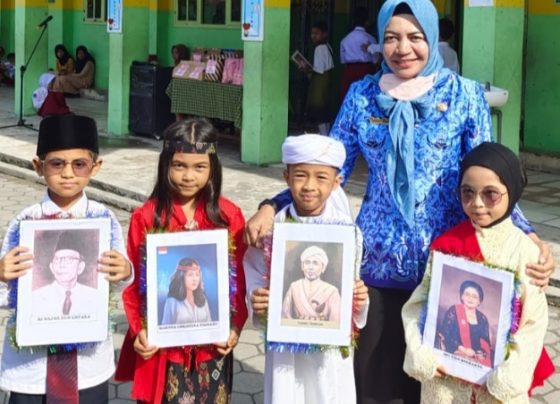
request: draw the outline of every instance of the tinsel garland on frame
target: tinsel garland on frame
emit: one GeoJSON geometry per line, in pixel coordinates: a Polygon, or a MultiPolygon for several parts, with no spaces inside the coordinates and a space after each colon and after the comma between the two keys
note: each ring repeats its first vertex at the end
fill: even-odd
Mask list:
{"type": "MultiPolygon", "coordinates": [[[[266,332],[267,324],[268,311],[266,311],[258,317],[263,329],[263,337],[265,346],[267,351],[280,352],[303,353],[307,354],[311,353],[324,352],[331,350],[339,350],[343,358],[347,358],[350,354],[352,349],[356,349],[359,336],[359,330],[352,319],[351,341],[350,346],[343,346],[325,345],[301,343],[291,343],[268,341],[266,332]]],[[[263,246],[265,266],[266,269],[263,275],[265,285],[270,285],[270,279],[272,255],[272,235],[266,235],[263,240],[263,246]]],[[[357,314],[360,309],[353,300],[352,313],[357,314]]],[[[348,223],[328,222],[318,223],[319,224],[349,225],[348,223]]],[[[299,223],[292,218],[286,218],[285,223],[299,223]]],[[[356,260],[358,260],[359,254],[356,254],[356,260]]],[[[355,266],[360,264],[355,262],[355,266]]]]}
{"type": "MultiPolygon", "coordinates": [[[[507,338],[507,345],[505,351],[505,359],[508,358],[511,349],[515,343],[513,337],[513,336],[518,329],[521,317],[522,304],[521,303],[521,296],[522,292],[521,287],[521,283],[518,271],[515,271],[508,268],[499,267],[486,261],[476,261],[476,263],[501,271],[512,273],[514,277],[514,291],[511,302],[511,323],[507,338]]],[[[424,303],[420,312],[418,325],[421,335],[423,335],[427,316],[427,303],[424,303]]],[[[431,270],[428,274],[427,270],[424,275],[424,277],[431,286],[431,270]]],[[[429,296],[430,288],[426,292],[426,296],[429,296]]],[[[466,257],[457,256],[458,258],[467,259],[466,257]]],[[[430,266],[432,261],[430,256],[429,264],[430,266]]]]}
{"type": "MultiPolygon", "coordinates": [[[[8,281],[9,288],[8,299],[8,308],[12,310],[6,326],[6,333],[11,345],[16,351],[27,350],[32,353],[45,350],[50,353],[65,352],[69,352],[75,350],[79,351],[96,346],[100,342],[92,342],[72,343],[52,345],[42,345],[27,347],[21,347],[17,344],[16,333],[17,306],[18,300],[18,278],[8,281]]],[[[26,218],[17,222],[17,231],[9,234],[8,243],[12,248],[20,245],[20,225],[22,220],[56,220],[62,218],[58,215],[47,215],[40,217],[32,217],[26,218]]],[[[114,331],[115,323],[114,319],[117,311],[117,302],[112,287],[109,287],[109,321],[108,332],[114,331]]],[[[108,218],[112,219],[108,210],[104,212],[87,212],[85,219],[108,218]]]]}
{"type": "MultiPolygon", "coordinates": [[[[235,242],[228,230],[228,271],[229,285],[230,307],[230,319],[238,310],[237,299],[234,298],[238,292],[237,285],[237,274],[236,247],[235,242]]],[[[147,237],[144,235],[144,241],[140,247],[140,252],[139,279],[138,284],[139,294],[141,298],[141,311],[142,315],[141,322],[143,328],[147,328],[147,252],[146,243],[147,237]]],[[[146,233],[153,234],[179,232],[187,231],[184,229],[179,229],[175,231],[171,231],[159,228],[151,229],[146,233]]],[[[202,229],[192,229],[191,231],[204,230],[202,229]]]]}

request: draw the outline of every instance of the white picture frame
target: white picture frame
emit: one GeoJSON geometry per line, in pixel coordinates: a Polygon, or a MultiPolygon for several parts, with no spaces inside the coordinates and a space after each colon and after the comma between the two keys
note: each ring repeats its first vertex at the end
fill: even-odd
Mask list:
{"type": "Polygon", "coordinates": [[[96,342],[103,341],[107,338],[109,315],[109,285],[104,273],[98,272],[98,260],[103,252],[110,250],[111,227],[110,218],[86,219],[34,220],[22,221],[20,229],[20,245],[29,248],[33,255],[33,268],[18,279],[18,289],[16,331],[16,341],[19,346],[33,346],[96,342]],[[61,255],[65,249],[80,250],[78,255],[67,258],[61,255]],[[75,272],[79,273],[77,283],[71,280],[75,272]],[[63,246],[62,240],[71,240],[71,247],[68,242],[63,246]],[[65,289],[70,291],[67,299],[65,289]]]}
{"type": "Polygon", "coordinates": [[[336,346],[347,346],[351,344],[352,318],[352,302],[355,273],[356,241],[356,226],[316,224],[276,223],[274,227],[270,282],[270,294],[267,327],[267,340],[272,342],[314,344],[336,346]],[[309,247],[318,247],[326,253],[329,262],[321,276],[322,285],[314,291],[305,288],[305,278],[309,275],[304,275],[302,269],[302,255],[313,252],[309,247]],[[318,313],[316,318],[309,316],[311,307],[318,313]],[[333,287],[337,289],[339,297],[333,300],[333,287]],[[309,301],[308,292],[312,293],[316,299],[309,301]]]}
{"type": "Polygon", "coordinates": [[[514,296],[514,273],[503,270],[497,270],[480,263],[434,251],[432,265],[432,273],[423,338],[423,344],[431,347],[450,375],[475,384],[484,384],[490,372],[505,359],[508,336],[512,323],[512,303],[514,296]],[[464,293],[469,288],[476,291],[476,295],[481,294],[477,290],[482,290],[483,295],[479,302],[476,314],[476,325],[472,331],[464,314],[460,314],[460,306],[464,306],[464,293]],[[464,349],[470,349],[477,354],[472,358],[472,353],[466,354],[464,349]],[[488,332],[483,331],[486,327],[488,332]]]}
{"type": "Polygon", "coordinates": [[[296,64],[300,69],[306,70],[311,70],[313,69],[313,65],[305,57],[299,50],[295,50],[291,56],[291,58],[292,62],[296,64]]]}
{"type": "Polygon", "coordinates": [[[227,229],[147,234],[147,324],[148,340],[151,345],[166,347],[208,344],[226,341],[229,336],[230,323],[228,233],[227,229]],[[204,301],[191,304],[177,297],[175,285],[180,285],[179,276],[179,263],[186,258],[192,258],[197,262],[200,269],[199,274],[202,280],[197,288],[204,297],[204,301]]]}

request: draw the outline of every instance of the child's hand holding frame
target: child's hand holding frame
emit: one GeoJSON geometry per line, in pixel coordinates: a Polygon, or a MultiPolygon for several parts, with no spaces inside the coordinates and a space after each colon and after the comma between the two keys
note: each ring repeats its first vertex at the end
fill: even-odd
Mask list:
{"type": "Polygon", "coordinates": [[[32,258],[33,260],[33,255],[29,253],[29,249],[27,247],[17,246],[4,255],[0,260],[0,281],[4,282],[18,278],[24,275],[33,265],[32,258]]]}
{"type": "Polygon", "coordinates": [[[101,258],[97,261],[101,264],[98,271],[107,274],[105,278],[110,282],[117,282],[129,278],[132,272],[131,264],[126,257],[125,257],[119,252],[115,250],[111,250],[103,253],[101,258]]]}
{"type": "Polygon", "coordinates": [[[268,309],[269,299],[269,292],[268,288],[259,288],[252,291],[251,302],[252,307],[254,313],[258,315],[262,315],[266,313],[268,309]]]}

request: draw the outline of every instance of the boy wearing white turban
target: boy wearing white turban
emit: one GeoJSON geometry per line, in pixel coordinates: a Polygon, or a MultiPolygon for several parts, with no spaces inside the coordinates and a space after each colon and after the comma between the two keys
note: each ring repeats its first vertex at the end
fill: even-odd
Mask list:
{"type": "MultiPolygon", "coordinates": [[[[293,203],[281,210],[275,217],[276,222],[292,221],[300,223],[353,225],[349,202],[339,185],[342,179],[338,173],[346,158],[344,146],[338,141],[326,136],[307,134],[287,138],[282,147],[282,160],[286,165],[284,176],[293,198],[293,203]]],[[[289,402],[300,403],[350,403],[356,401],[352,349],[349,356],[343,356],[337,348],[314,353],[267,350],[265,370],[264,404],[289,402]]],[[[270,262],[269,249],[264,251],[250,246],[245,256],[244,265],[250,311],[255,325],[259,325],[259,316],[268,311],[268,269],[266,262],[270,262]]],[[[341,299],[336,287],[320,280],[320,274],[328,266],[327,252],[313,245],[301,254],[302,268],[306,278],[295,282],[307,282],[319,286],[324,295],[314,304],[315,310],[302,310],[299,315],[312,317],[314,312],[317,319],[337,322],[336,316],[332,317],[327,306],[341,305],[326,297],[334,295],[341,299]],[[304,261],[309,258],[315,258],[322,267],[316,270],[305,267],[304,261]]],[[[361,233],[357,230],[356,245],[357,255],[354,268],[350,268],[355,273],[353,324],[361,329],[365,324],[369,302],[365,285],[359,278],[362,247],[361,233]]],[[[302,306],[307,300],[299,299],[302,306]]],[[[272,244],[269,238],[264,244],[272,244]]]]}

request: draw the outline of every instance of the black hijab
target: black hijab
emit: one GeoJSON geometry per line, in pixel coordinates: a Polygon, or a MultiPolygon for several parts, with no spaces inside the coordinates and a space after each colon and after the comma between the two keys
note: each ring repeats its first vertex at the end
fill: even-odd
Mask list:
{"type": "Polygon", "coordinates": [[[480,166],[488,169],[492,171],[499,177],[501,182],[506,186],[508,193],[508,208],[504,215],[486,227],[491,227],[501,222],[510,216],[517,203],[521,197],[524,189],[527,184],[527,179],[523,168],[517,156],[508,148],[498,143],[484,142],[473,149],[466,155],[461,163],[461,172],[459,184],[461,183],[465,172],[470,166],[480,166]]]}
{"type": "Polygon", "coordinates": [[[81,45],[76,48],[76,52],[75,71],[76,73],[80,73],[85,66],[88,61],[90,61],[95,64],[95,60],[94,59],[88,51],[86,47],[82,45],[81,45]],[[78,56],[78,53],[80,50],[84,52],[85,57],[82,61],[78,56]]]}
{"type": "Polygon", "coordinates": [[[65,65],[70,57],[70,55],[67,50],[63,44],[59,44],[55,46],[55,55],[59,61],[61,65],[65,65]],[[59,58],[58,55],[58,50],[63,50],[64,54],[63,56],[59,58]]]}

